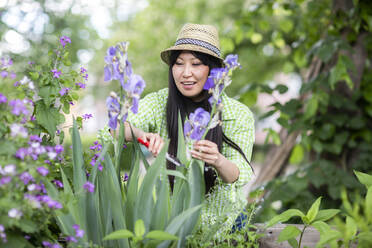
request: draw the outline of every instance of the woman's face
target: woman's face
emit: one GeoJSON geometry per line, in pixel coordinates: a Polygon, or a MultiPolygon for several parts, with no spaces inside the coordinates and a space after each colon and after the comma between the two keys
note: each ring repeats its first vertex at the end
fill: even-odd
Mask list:
{"type": "Polygon", "coordinates": [[[192,53],[185,51],[180,54],[172,68],[172,71],[176,86],[181,93],[185,96],[190,98],[194,101],[200,101],[202,96],[201,93],[209,74],[209,66],[205,65],[196,57],[192,53]]]}

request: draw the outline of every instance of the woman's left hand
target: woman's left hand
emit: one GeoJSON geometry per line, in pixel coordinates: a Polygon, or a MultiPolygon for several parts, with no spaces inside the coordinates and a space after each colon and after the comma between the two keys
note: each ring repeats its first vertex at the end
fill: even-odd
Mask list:
{"type": "Polygon", "coordinates": [[[219,161],[221,160],[222,155],[218,150],[217,144],[211,141],[207,140],[199,140],[201,141],[196,141],[193,145],[193,150],[191,150],[191,155],[195,158],[203,161],[213,166],[217,166],[219,161]]]}

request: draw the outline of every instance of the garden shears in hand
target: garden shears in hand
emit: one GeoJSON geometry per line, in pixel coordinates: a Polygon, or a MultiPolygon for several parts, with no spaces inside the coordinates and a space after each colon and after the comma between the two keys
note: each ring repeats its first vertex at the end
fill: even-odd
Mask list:
{"type": "MultiPolygon", "coordinates": [[[[177,166],[184,167],[185,167],[184,165],[180,163],[180,161],[176,158],[175,158],[168,153],[166,153],[165,158],[166,156],[166,160],[167,160],[173,164],[177,166]]],[[[149,146],[149,142],[147,141],[142,140],[144,139],[138,138],[137,137],[137,141],[141,144],[145,146],[147,149],[149,146]]]]}

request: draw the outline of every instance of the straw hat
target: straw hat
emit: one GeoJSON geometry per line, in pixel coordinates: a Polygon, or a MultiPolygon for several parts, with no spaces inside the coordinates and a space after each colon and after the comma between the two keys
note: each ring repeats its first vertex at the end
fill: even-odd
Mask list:
{"type": "Polygon", "coordinates": [[[169,65],[169,61],[170,55],[172,50],[184,50],[195,51],[205,53],[215,57],[219,59],[223,64],[223,60],[221,56],[218,33],[217,29],[213,26],[209,25],[205,25],[186,23],[182,28],[177,38],[175,45],[161,52],[161,57],[163,61],[169,65]]]}

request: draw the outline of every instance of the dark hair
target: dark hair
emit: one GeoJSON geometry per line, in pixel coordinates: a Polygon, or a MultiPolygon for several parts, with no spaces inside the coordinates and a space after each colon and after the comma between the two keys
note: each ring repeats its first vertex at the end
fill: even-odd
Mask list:
{"type": "MultiPolygon", "coordinates": [[[[168,84],[169,90],[166,108],[167,129],[170,140],[168,151],[168,153],[174,156],[177,156],[178,134],[178,112],[181,116],[182,122],[183,124],[186,116],[195,111],[196,108],[201,107],[205,109],[206,111],[211,112],[211,106],[208,100],[210,95],[205,89],[201,93],[203,97],[200,102],[193,102],[190,98],[183,96],[176,86],[172,71],[172,68],[176,61],[182,50],[177,51],[172,51],[170,55],[169,64],[169,75],[168,84]]],[[[217,144],[219,151],[222,151],[222,142],[224,142],[241,153],[246,161],[249,162],[241,148],[224,134],[222,130],[222,126],[218,125],[214,128],[209,130],[205,138],[217,144]]],[[[222,67],[222,63],[219,59],[204,53],[194,51],[190,51],[194,56],[200,60],[203,64],[208,66],[210,70],[214,68],[222,67]]],[[[204,175],[206,184],[206,194],[214,184],[214,182],[217,176],[214,170],[207,170],[204,175]]],[[[168,162],[167,167],[174,170],[175,166],[168,162]]],[[[173,189],[173,182],[174,178],[170,176],[170,184],[173,189]]],[[[207,163],[205,167],[210,167],[207,163]]]]}

